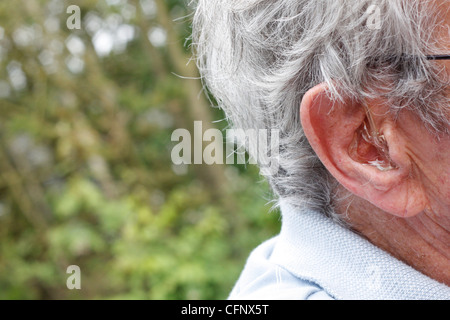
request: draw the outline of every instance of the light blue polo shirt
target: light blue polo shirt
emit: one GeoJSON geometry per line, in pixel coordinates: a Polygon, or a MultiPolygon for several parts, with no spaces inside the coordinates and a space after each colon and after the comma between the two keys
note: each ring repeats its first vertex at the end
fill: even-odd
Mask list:
{"type": "Polygon", "coordinates": [[[341,226],[318,212],[299,210],[281,201],[282,227],[278,236],[262,244],[252,252],[240,277],[228,299],[250,299],[254,300],[293,299],[299,300],[316,299],[373,300],[377,299],[390,300],[450,300],[450,287],[436,281],[400,261],[355,233],[341,226]]]}

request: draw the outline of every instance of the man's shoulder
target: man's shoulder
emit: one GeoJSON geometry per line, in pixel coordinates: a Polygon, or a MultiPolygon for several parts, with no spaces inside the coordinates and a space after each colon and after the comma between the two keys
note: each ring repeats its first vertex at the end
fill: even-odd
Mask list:
{"type": "Polygon", "coordinates": [[[229,297],[230,300],[307,300],[321,299],[319,300],[334,299],[316,284],[306,280],[297,277],[271,259],[271,255],[278,240],[278,236],[265,242],[256,248],[250,255],[244,268],[239,278],[229,297]]]}

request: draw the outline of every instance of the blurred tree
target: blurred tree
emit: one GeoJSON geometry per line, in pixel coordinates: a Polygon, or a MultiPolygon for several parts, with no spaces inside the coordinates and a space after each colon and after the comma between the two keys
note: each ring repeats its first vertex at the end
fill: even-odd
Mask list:
{"type": "MultiPolygon", "coordinates": [[[[266,183],[259,183],[257,168],[240,166],[174,166],[170,158],[172,131],[177,128],[192,128],[193,120],[202,120],[205,130],[213,126],[213,120],[225,118],[220,110],[209,108],[198,79],[198,74],[193,63],[188,63],[190,54],[184,44],[189,36],[189,10],[183,0],[79,0],[74,3],[62,0],[3,0],[0,4],[0,299],[128,298],[133,299],[224,299],[238,276],[250,249],[278,231],[278,216],[269,213],[263,197],[268,191],[266,183]],[[80,265],[82,277],[82,290],[72,291],[66,287],[68,265],[80,265]],[[81,9],[81,29],[67,29],[68,6],[76,3],[81,9]]],[[[219,129],[227,125],[221,121],[219,129]]]]}

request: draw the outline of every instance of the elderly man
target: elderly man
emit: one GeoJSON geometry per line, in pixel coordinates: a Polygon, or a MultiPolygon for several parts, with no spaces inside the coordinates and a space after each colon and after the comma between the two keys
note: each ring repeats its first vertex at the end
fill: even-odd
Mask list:
{"type": "MultiPolygon", "coordinates": [[[[237,299],[450,299],[450,106],[449,101],[450,59],[450,1],[393,0],[198,0],[193,25],[193,38],[200,70],[205,81],[235,128],[278,129],[280,133],[279,170],[274,174],[261,170],[272,186],[282,212],[282,227],[280,235],[264,243],[253,251],[229,298],[237,299]]],[[[251,154],[257,160],[267,155],[251,154]]]]}

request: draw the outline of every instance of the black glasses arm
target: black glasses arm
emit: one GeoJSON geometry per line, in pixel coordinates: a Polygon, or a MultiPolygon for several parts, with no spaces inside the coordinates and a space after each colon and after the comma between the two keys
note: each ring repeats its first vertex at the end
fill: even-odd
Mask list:
{"type": "Polygon", "coordinates": [[[450,60],[450,55],[428,55],[426,56],[427,60],[450,60]]]}

